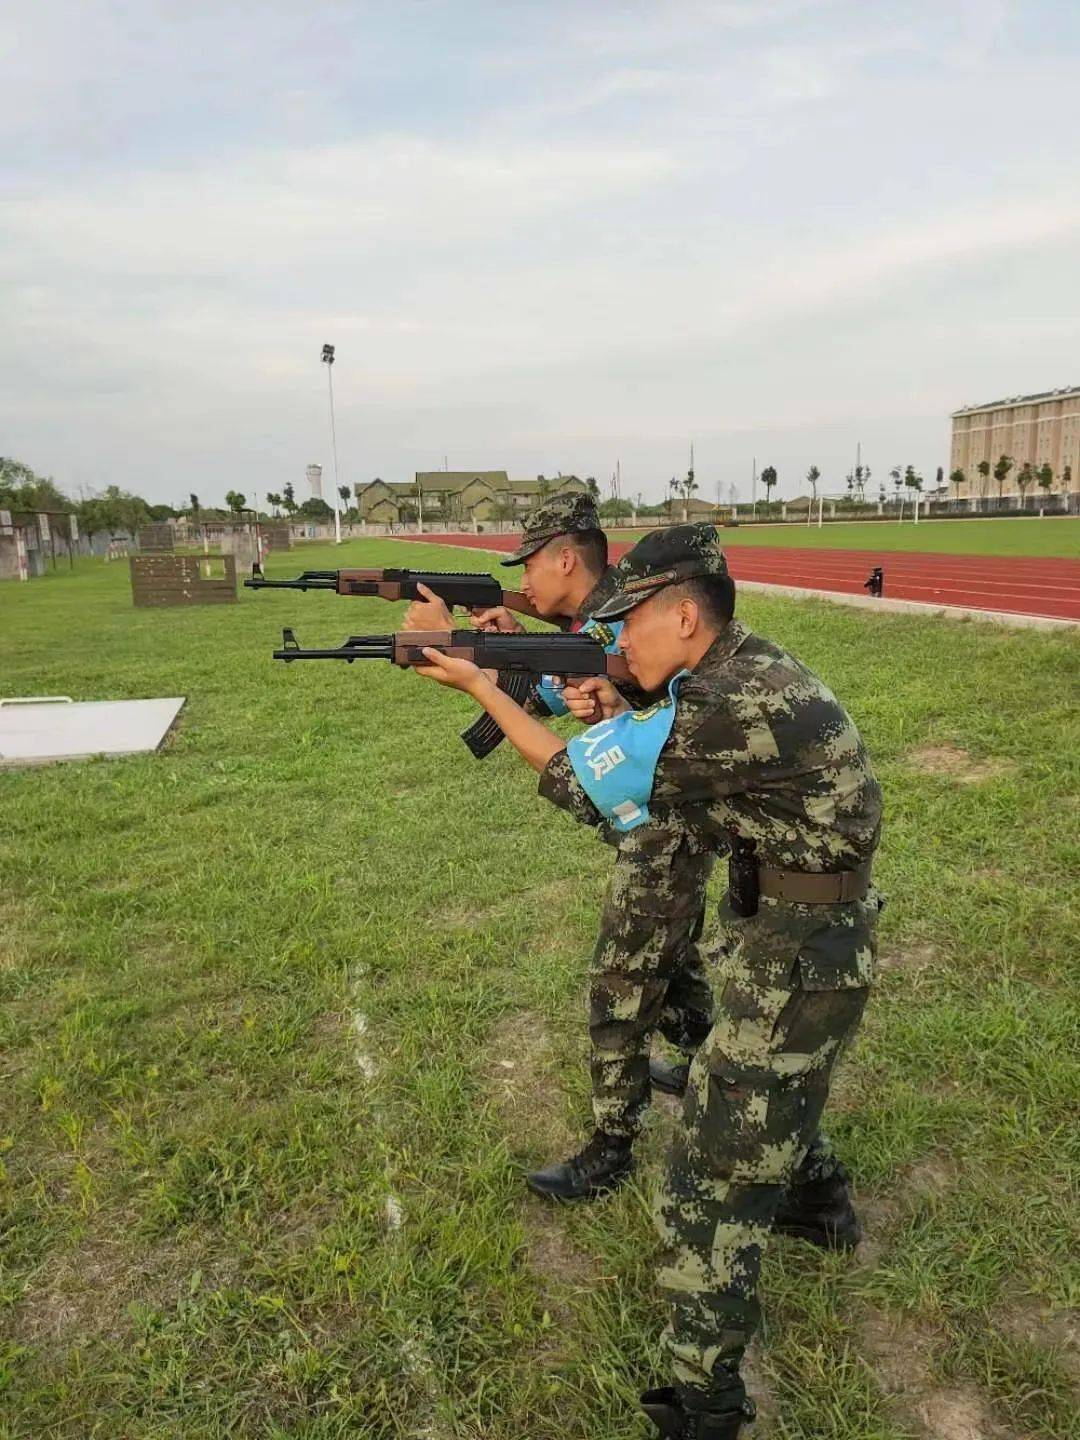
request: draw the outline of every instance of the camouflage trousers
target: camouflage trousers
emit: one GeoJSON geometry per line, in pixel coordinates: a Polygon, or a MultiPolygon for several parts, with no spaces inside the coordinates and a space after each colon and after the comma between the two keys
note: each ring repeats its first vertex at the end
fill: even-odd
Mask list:
{"type": "Polygon", "coordinates": [[[736,917],[726,903],[721,910],[716,1024],[693,1062],[683,1115],[657,1199],[656,1219],[664,1249],[658,1280],[672,1307],[664,1342],[679,1384],[701,1391],[723,1388],[761,1319],[757,1291],[762,1256],[783,1190],[831,1178],[839,1165],[819,1127],[835,1063],[858,1027],[873,976],[877,899],[832,906],[793,906],[763,899],[757,916],[736,917]]]}
{"type": "Polygon", "coordinates": [[[653,1032],[659,1031],[671,1044],[689,1053],[697,1049],[712,1028],[712,996],[697,944],[703,930],[707,883],[715,857],[681,827],[651,822],[621,836],[590,971],[589,1019],[594,1120],[597,1128],[613,1135],[635,1137],[650,1099],[649,1052],[653,1032]]]}

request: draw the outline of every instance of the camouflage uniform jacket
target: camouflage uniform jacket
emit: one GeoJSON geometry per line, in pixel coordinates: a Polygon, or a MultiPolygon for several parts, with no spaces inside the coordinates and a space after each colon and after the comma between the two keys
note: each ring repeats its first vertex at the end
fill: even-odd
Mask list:
{"type": "MultiPolygon", "coordinates": [[[[857,729],[835,697],[802,663],[733,619],[680,687],[675,722],[656,765],[650,808],[658,821],[673,811],[717,853],[726,850],[732,834],[756,842],[758,863],[782,869],[816,872],[844,871],[870,860],[878,840],[881,816],[881,792],[857,729]]],[[[542,774],[539,793],[586,824],[604,823],[563,751],[555,756],[542,774]]]]}

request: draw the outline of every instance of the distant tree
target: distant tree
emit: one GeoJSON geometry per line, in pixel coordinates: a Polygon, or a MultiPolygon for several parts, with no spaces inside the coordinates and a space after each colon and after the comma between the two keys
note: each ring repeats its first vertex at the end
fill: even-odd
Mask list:
{"type": "Polygon", "coordinates": [[[1014,460],[1003,453],[999,458],[993,469],[994,476],[998,483],[998,494],[999,502],[1003,497],[1003,487],[1008,474],[1015,464],[1014,460]]]}
{"type": "Polygon", "coordinates": [[[822,474],[816,465],[812,465],[807,472],[807,481],[810,487],[812,503],[816,501],[817,495],[817,486],[822,474]]]}
{"type": "Polygon", "coordinates": [[[944,471],[943,467],[939,465],[936,472],[935,488],[939,493],[944,485],[944,471]]]}
{"type": "Polygon", "coordinates": [[[199,523],[200,507],[198,496],[193,493],[189,495],[189,510],[193,520],[196,525],[199,523]]]}
{"type": "Polygon", "coordinates": [[[239,515],[245,508],[247,503],[246,498],[243,494],[234,490],[229,490],[225,496],[225,501],[228,508],[234,515],[239,515]]]}
{"type": "Polygon", "coordinates": [[[339,486],[338,491],[338,495],[343,503],[343,509],[347,509],[351,498],[351,493],[348,486],[339,486]]]}
{"type": "Polygon", "coordinates": [[[80,530],[91,540],[95,534],[111,531],[115,527],[100,497],[90,497],[79,502],[75,509],[80,530]]]}
{"type": "Polygon", "coordinates": [[[61,491],[52,478],[38,475],[27,464],[10,458],[0,457],[0,504],[5,508],[46,511],[70,511],[76,508],[71,500],[61,491]]]}
{"type": "Polygon", "coordinates": [[[685,478],[681,481],[675,483],[683,498],[682,512],[683,516],[683,523],[688,523],[689,515],[689,502],[693,495],[699,488],[695,478],[693,466],[691,465],[685,478]]]}
{"type": "Polygon", "coordinates": [[[634,508],[630,501],[623,499],[610,498],[600,503],[598,510],[602,519],[623,519],[631,516],[634,508]]]}
{"type": "Polygon", "coordinates": [[[845,478],[845,481],[848,492],[849,501],[854,499],[854,495],[856,482],[854,472],[849,472],[845,478]]]}
{"type": "Polygon", "coordinates": [[[109,518],[109,527],[113,529],[122,529],[134,535],[138,527],[149,519],[149,510],[145,500],[114,485],[109,485],[100,498],[104,503],[106,513],[109,518]]]}
{"type": "Polygon", "coordinates": [[[901,465],[896,465],[890,471],[890,477],[893,481],[895,489],[895,497],[898,505],[900,501],[900,492],[903,481],[903,471],[901,465]]]}
{"type": "Polygon", "coordinates": [[[172,507],[166,504],[151,504],[147,506],[147,515],[150,520],[156,522],[163,522],[168,520],[177,518],[178,512],[172,507]]]}
{"type": "Polygon", "coordinates": [[[916,472],[913,466],[909,465],[905,467],[904,476],[904,486],[911,490],[921,492],[923,481],[923,477],[916,472]]]}
{"type": "Polygon", "coordinates": [[[300,514],[309,519],[320,522],[329,520],[333,518],[333,511],[324,498],[312,497],[303,502],[298,508],[300,514]]]}
{"type": "Polygon", "coordinates": [[[985,500],[991,468],[990,462],[986,459],[982,459],[976,466],[981,478],[980,485],[980,497],[985,500]]]}
{"type": "Polygon", "coordinates": [[[960,489],[966,482],[966,477],[963,469],[958,467],[950,474],[950,482],[956,489],[956,497],[958,501],[960,497],[960,489]]]}
{"type": "Polygon", "coordinates": [[[1044,463],[1037,473],[1037,482],[1040,488],[1044,489],[1044,493],[1048,498],[1053,482],[1053,470],[1049,463],[1044,463]]]}
{"type": "Polygon", "coordinates": [[[290,481],[283,488],[281,502],[286,511],[290,516],[296,513],[297,507],[294,488],[290,481]]]}
{"type": "Polygon", "coordinates": [[[282,503],[282,497],[278,494],[274,492],[267,492],[266,496],[266,500],[272,511],[275,518],[279,516],[282,503]]]}
{"type": "Polygon", "coordinates": [[[1027,488],[1035,481],[1035,474],[1031,461],[1025,461],[1017,473],[1016,480],[1021,499],[1021,508],[1025,508],[1027,488]]]}
{"type": "Polygon", "coordinates": [[[770,465],[764,468],[761,473],[760,479],[765,489],[766,495],[766,503],[769,503],[771,489],[775,487],[778,481],[776,468],[770,465]]]}

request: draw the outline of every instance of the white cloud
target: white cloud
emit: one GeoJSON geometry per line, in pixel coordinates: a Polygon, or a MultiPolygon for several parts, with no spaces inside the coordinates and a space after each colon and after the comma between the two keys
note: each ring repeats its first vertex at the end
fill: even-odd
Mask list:
{"type": "Polygon", "coordinates": [[[322,340],[338,343],[342,445],[355,465],[395,475],[453,449],[462,462],[603,471],[610,451],[663,470],[688,433],[715,437],[714,457],[753,445],[753,427],[805,426],[823,449],[857,416],[919,416],[925,445],[939,445],[948,406],[981,390],[1039,388],[1075,353],[1075,330],[1060,321],[1080,300],[1062,255],[1080,232],[1080,189],[1073,178],[1071,108],[1080,72],[1076,48],[1021,58],[1032,107],[1015,103],[1016,46],[1040,27],[1010,28],[1010,6],[903,0],[887,9],[835,3],[551,5],[542,12],[480,3],[429,6],[415,28],[392,5],[314,2],[301,18],[281,3],[254,34],[245,2],[144,19],[139,32],[110,4],[100,27],[44,1],[43,39],[20,41],[21,85],[7,119],[23,133],[0,222],[5,334],[0,373],[10,419],[0,446],[64,475],[106,448],[132,484],[146,484],[141,457],[152,452],[162,488],[209,456],[243,487],[260,488],[268,467],[306,461],[323,424],[322,340]]]}
{"type": "Polygon", "coordinates": [[[129,174],[90,186],[44,186],[7,203],[3,221],[12,241],[6,253],[9,271],[40,263],[40,257],[88,271],[161,276],[181,269],[186,276],[230,274],[368,255],[377,249],[422,244],[433,250],[486,242],[493,232],[550,217],[582,203],[598,204],[654,184],[674,167],[661,148],[502,145],[495,139],[483,146],[453,146],[407,136],[389,136],[326,147],[237,155],[222,165],[129,174]]]}

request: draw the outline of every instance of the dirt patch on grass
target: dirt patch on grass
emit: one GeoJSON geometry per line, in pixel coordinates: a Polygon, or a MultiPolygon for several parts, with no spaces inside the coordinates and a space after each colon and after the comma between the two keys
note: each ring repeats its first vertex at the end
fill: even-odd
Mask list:
{"type": "Polygon", "coordinates": [[[931,1156],[913,1165],[908,1171],[907,1188],[914,1193],[926,1194],[936,1197],[946,1194],[955,1187],[956,1179],[955,1170],[952,1164],[940,1156],[931,1156]]]}
{"type": "Polygon", "coordinates": [[[755,1337],[743,1357],[740,1368],[748,1396],[754,1401],[757,1412],[754,1431],[762,1440],[776,1432],[779,1408],[770,1383],[765,1375],[760,1337],[755,1337]]]}
{"type": "Polygon", "coordinates": [[[1020,1301],[1008,1307],[1001,1315],[1002,1328],[1019,1340],[1043,1350],[1052,1350],[1056,1352],[1063,1371],[1076,1384],[1080,1384],[1080,1311],[1072,1309],[1054,1311],[1036,1301],[1020,1301]]]}
{"type": "Polygon", "coordinates": [[[506,1130],[515,1146],[524,1140],[554,1155],[571,1149],[573,1138],[566,1120],[564,1098],[549,1032],[544,1018],[535,1012],[527,1011],[505,1016],[498,1021],[490,1035],[485,1050],[483,1069],[486,1086],[506,1130]]]}
{"type": "Polygon", "coordinates": [[[910,749],[905,757],[909,766],[930,774],[941,775],[965,785],[977,784],[1009,772],[1013,767],[1010,762],[997,758],[976,759],[968,752],[960,747],[945,744],[941,745],[926,745],[910,749]]]}
{"type": "Polygon", "coordinates": [[[864,1315],[858,1327],[859,1347],[898,1418],[907,1423],[916,1422],[926,1440],[1013,1440],[1013,1435],[994,1419],[988,1403],[972,1385],[942,1386],[933,1375],[935,1358],[945,1348],[945,1338],[928,1327],[909,1321],[900,1322],[874,1310],[864,1315]]]}
{"type": "Polygon", "coordinates": [[[971,1386],[936,1390],[919,1401],[915,1408],[915,1412],[930,1440],[1009,1440],[1013,1433],[995,1423],[986,1404],[971,1386]]]}
{"type": "Polygon", "coordinates": [[[910,1323],[900,1324],[875,1310],[864,1315],[858,1327],[859,1347],[886,1394],[892,1397],[910,1397],[925,1394],[930,1386],[930,1372],[935,1339],[930,1329],[910,1323]]]}
{"type": "Polygon", "coordinates": [[[44,1262],[14,1313],[13,1328],[16,1339],[24,1343],[66,1345],[89,1340],[115,1341],[132,1331],[130,1307],[136,1305],[167,1312],[194,1289],[217,1289],[235,1280],[234,1264],[196,1245],[158,1242],[150,1252],[136,1248],[125,1237],[131,1226],[131,1218],[97,1216],[94,1227],[78,1243],[55,1250],[44,1262]]]}
{"type": "Polygon", "coordinates": [[[883,973],[902,972],[917,975],[927,971],[941,968],[943,962],[939,953],[934,945],[927,943],[920,943],[909,945],[894,942],[881,948],[878,961],[879,970],[883,973]]]}
{"type": "Polygon", "coordinates": [[[503,918],[509,913],[526,905],[538,906],[543,912],[560,909],[567,900],[581,891],[580,879],[565,878],[548,883],[519,894],[503,895],[491,904],[468,904],[460,901],[431,911],[429,923],[433,929],[483,929],[503,918]]]}
{"type": "Polygon", "coordinates": [[[529,1267],[542,1282],[545,1290],[550,1291],[557,1301],[560,1294],[589,1286],[596,1277],[596,1267],[592,1258],[577,1248],[565,1232],[558,1212],[547,1202],[530,1200],[526,1221],[529,1267]]]}

